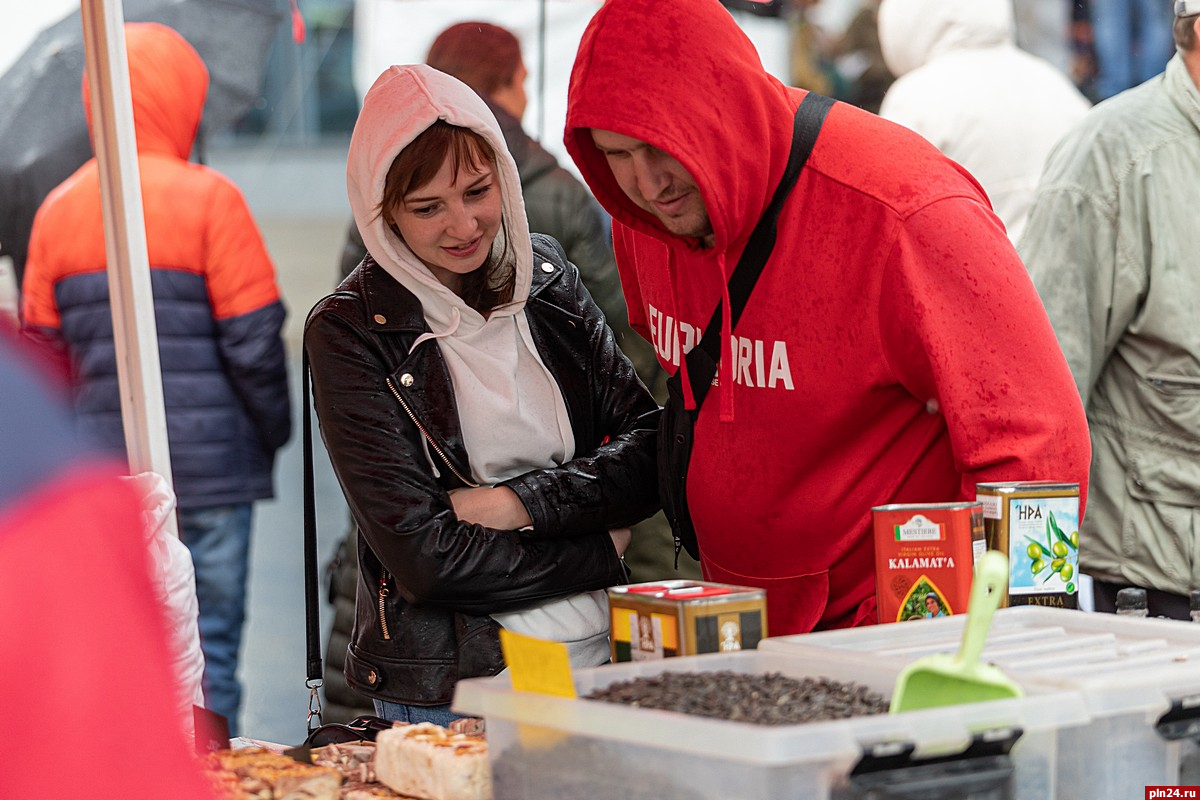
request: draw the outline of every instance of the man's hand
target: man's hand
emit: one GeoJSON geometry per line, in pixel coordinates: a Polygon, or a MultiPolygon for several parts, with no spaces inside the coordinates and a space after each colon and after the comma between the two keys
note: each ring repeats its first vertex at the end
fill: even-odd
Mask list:
{"type": "Polygon", "coordinates": [[[501,530],[517,530],[532,526],[532,520],[517,494],[507,486],[454,489],[449,493],[454,510],[459,520],[501,530]]]}

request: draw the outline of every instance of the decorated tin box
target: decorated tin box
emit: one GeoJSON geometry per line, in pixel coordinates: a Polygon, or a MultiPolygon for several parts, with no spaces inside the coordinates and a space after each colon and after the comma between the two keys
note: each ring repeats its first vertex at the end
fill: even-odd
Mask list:
{"type": "Polygon", "coordinates": [[[880,622],[897,622],[955,615],[966,613],[975,559],[986,549],[982,509],[979,503],[958,502],[935,504],[892,504],[873,508],[878,612],[880,622]]]}
{"type": "Polygon", "coordinates": [[[756,648],[759,640],[767,636],[766,598],[764,589],[690,580],[673,580],[614,587],[608,590],[611,620],[611,645],[613,661],[621,662],[658,659],[676,656],[716,652],[729,652],[756,648]]]}
{"type": "Polygon", "coordinates": [[[1039,481],[1016,481],[977,484],[977,499],[982,503],[988,547],[1005,553],[1009,559],[1009,585],[1006,605],[1037,605],[1076,609],[1078,604],[1079,484],[1039,481]]]}

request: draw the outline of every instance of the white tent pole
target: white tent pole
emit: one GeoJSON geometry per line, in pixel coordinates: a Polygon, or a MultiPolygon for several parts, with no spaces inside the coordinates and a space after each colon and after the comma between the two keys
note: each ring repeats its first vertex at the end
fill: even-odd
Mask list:
{"type": "MultiPolygon", "coordinates": [[[[99,170],[109,285],[124,430],[130,469],[133,474],[150,471],[162,475],[173,489],[162,382],[141,195],[132,102],[124,32],[122,0],[80,0],[85,49],[85,60],[91,95],[94,144],[99,170]]],[[[171,514],[166,529],[178,536],[177,522],[171,514]]]]}

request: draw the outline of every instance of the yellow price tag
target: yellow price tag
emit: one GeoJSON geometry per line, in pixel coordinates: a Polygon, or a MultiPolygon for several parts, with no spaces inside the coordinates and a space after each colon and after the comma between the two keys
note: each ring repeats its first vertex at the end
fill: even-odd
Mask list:
{"type": "Polygon", "coordinates": [[[565,644],[538,639],[513,632],[502,628],[499,633],[503,653],[511,678],[514,690],[534,692],[573,699],[577,696],[573,682],[567,648],[565,644]]]}

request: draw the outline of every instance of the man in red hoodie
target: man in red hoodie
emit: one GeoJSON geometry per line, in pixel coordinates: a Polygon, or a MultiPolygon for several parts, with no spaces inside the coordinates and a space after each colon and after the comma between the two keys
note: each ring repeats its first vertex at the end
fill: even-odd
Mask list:
{"type": "MultiPolygon", "coordinates": [[[[871,508],[880,504],[973,500],[978,481],[1047,479],[1078,482],[1085,493],[1090,452],[1086,421],[1069,371],[1037,293],[977,182],[919,136],[846,104],[831,108],[810,158],[782,208],[776,242],[735,330],[725,316],[717,381],[696,417],[688,480],[688,502],[707,579],[766,588],[770,631],[775,636],[876,621],[871,508]]],[[[613,214],[616,252],[633,327],[652,342],[665,369],[674,373],[711,318],[748,239],[779,183],[790,152],[794,114],[806,91],[787,87],[764,71],[754,47],[717,0],[665,4],[651,0],[609,0],[592,19],[579,46],[569,93],[565,144],[597,198],[613,214]]]]}

